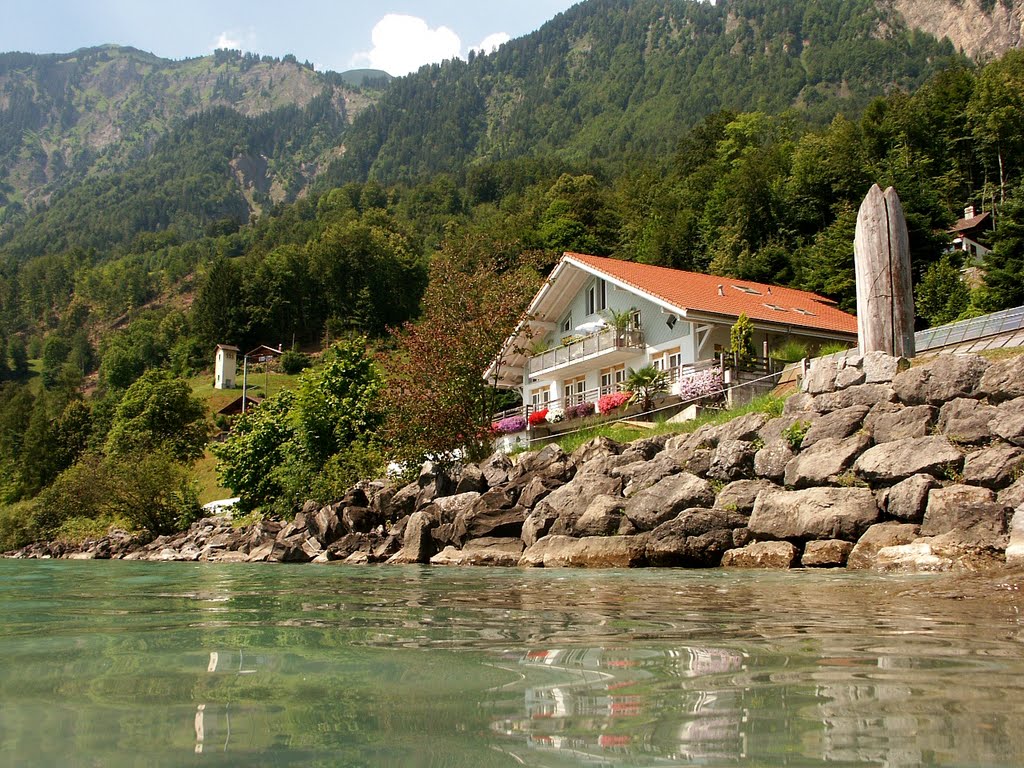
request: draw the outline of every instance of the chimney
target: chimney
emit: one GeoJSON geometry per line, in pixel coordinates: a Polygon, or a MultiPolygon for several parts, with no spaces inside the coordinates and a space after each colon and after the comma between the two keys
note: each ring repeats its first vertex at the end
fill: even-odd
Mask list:
{"type": "Polygon", "coordinates": [[[973,204],[965,207],[964,212],[964,219],[970,219],[975,217],[975,208],[973,204]]]}
{"type": "Polygon", "coordinates": [[[724,296],[724,288],[722,284],[719,284],[717,287],[718,295],[720,296],[724,296]]]}

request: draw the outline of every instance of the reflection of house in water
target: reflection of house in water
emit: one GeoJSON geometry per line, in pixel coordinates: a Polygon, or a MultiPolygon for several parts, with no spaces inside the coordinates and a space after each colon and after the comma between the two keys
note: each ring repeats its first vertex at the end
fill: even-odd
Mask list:
{"type": "MultiPolygon", "coordinates": [[[[195,753],[202,753],[208,745],[215,746],[217,750],[228,751],[230,745],[232,711],[230,703],[219,704],[199,703],[196,708],[194,719],[195,741],[195,753]]],[[[255,674],[260,668],[269,665],[269,657],[259,654],[246,654],[242,649],[236,651],[210,651],[206,671],[211,674],[236,676],[255,674]]]]}
{"type": "Polygon", "coordinates": [[[742,672],[744,657],[736,651],[712,648],[647,649],[573,648],[529,651],[519,662],[528,669],[527,680],[537,680],[537,672],[557,678],[552,684],[528,685],[524,692],[525,713],[523,718],[504,718],[493,723],[493,730],[523,739],[532,749],[565,750],[588,754],[606,764],[616,763],[615,756],[642,753],[653,762],[714,759],[735,759],[745,754],[741,693],[727,679],[720,686],[701,686],[702,679],[742,672]]]}

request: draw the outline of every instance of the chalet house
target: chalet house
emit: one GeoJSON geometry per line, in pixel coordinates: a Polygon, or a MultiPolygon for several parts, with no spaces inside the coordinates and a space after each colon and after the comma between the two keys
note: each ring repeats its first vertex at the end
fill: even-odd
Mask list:
{"type": "Polygon", "coordinates": [[[245,357],[254,364],[262,364],[275,362],[283,355],[283,347],[274,348],[267,345],[260,345],[246,354],[245,357]]]}
{"type": "Polygon", "coordinates": [[[715,357],[730,346],[730,328],[742,313],[753,321],[755,350],[772,349],[792,338],[814,348],[827,342],[857,343],[857,320],[824,297],[795,289],[575,253],[565,253],[532,301],[523,320],[484,374],[500,388],[520,390],[524,404],[534,409],[565,408],[620,390],[629,370],[653,364],[667,373],[673,395],[687,376],[715,364],[715,357]]]}
{"type": "Polygon", "coordinates": [[[975,213],[974,205],[968,205],[964,211],[964,217],[958,220],[954,226],[947,231],[953,238],[953,250],[962,250],[966,255],[964,260],[966,265],[977,263],[991,250],[979,242],[992,228],[992,221],[989,212],[975,213]]]}

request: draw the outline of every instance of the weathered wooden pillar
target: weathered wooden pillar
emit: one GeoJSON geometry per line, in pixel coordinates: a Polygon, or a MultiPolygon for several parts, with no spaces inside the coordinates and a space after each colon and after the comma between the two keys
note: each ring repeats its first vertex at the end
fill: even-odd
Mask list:
{"type": "Polygon", "coordinates": [[[915,356],[914,335],[914,308],[908,232],[901,204],[896,191],[890,186],[884,194],[876,183],[871,187],[858,213],[854,246],[856,279],[859,350],[861,355],[874,350],[909,358],[915,356]]]}

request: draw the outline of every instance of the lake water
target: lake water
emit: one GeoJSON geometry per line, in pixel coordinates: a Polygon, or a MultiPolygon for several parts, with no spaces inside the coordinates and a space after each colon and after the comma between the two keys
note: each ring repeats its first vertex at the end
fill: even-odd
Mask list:
{"type": "Polygon", "coordinates": [[[1024,765],[1024,641],[1022,577],[888,577],[830,572],[607,571],[0,561],[0,764],[83,766],[673,766],[1024,765]]]}

